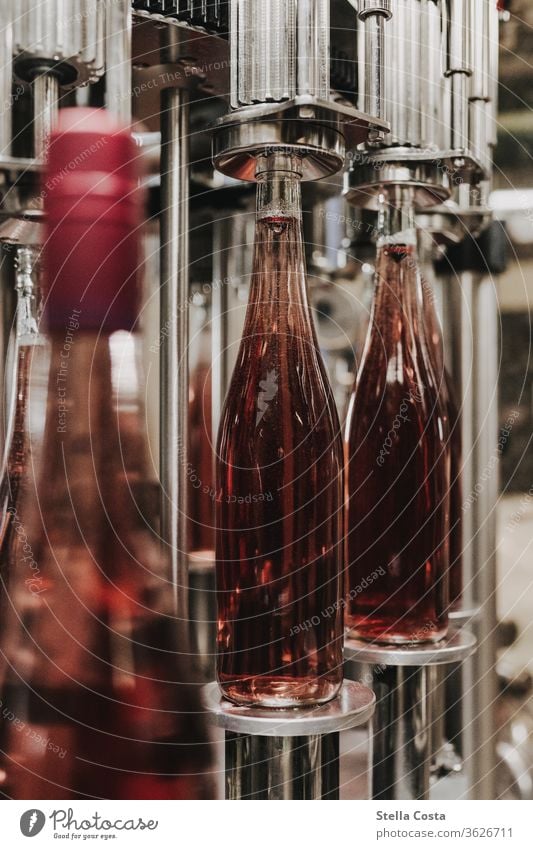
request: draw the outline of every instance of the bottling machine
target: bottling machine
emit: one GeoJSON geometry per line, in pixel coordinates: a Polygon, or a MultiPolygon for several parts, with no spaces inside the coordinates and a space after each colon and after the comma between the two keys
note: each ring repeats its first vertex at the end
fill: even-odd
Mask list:
{"type": "MultiPolygon", "coordinates": [[[[258,157],[267,152],[296,152],[302,159],[308,259],[320,337],[339,405],[343,405],[366,317],[373,258],[373,211],[383,187],[412,187],[428,275],[437,288],[447,363],[459,401],[463,454],[461,473],[466,508],[463,512],[463,594],[449,636],[440,644],[389,648],[347,639],[345,681],[339,699],[317,710],[282,713],[239,708],[221,700],[215,685],[206,684],[206,709],[225,734],[225,785],[227,798],[339,798],[339,734],[356,727],[367,758],[371,799],[495,798],[495,510],[498,474],[484,475],[497,446],[498,324],[494,275],[501,269],[485,249],[492,226],[488,202],[496,127],[499,16],[497,0],[291,0],[70,0],[66,16],[64,0],[2,0],[0,83],[0,171],[2,178],[0,241],[36,275],[39,267],[27,257],[40,246],[44,186],[38,181],[58,106],[78,104],[104,105],[131,126],[138,148],[145,150],[153,216],[146,231],[146,306],[142,316],[153,387],[149,415],[161,492],[161,533],[171,559],[179,617],[189,623],[195,661],[206,681],[212,676],[213,630],[213,551],[209,536],[192,551],[189,538],[190,362],[201,322],[210,351],[211,434],[215,433],[235,354],[250,267],[250,195],[258,157]]],[[[6,355],[12,319],[9,262],[3,262],[2,351],[6,355]]]]}

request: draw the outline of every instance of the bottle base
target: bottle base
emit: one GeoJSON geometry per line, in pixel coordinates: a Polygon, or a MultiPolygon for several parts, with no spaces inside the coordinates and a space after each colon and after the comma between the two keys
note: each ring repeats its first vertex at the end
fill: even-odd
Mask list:
{"type": "Polygon", "coordinates": [[[356,623],[347,626],[346,633],[349,638],[359,639],[378,644],[389,645],[419,645],[439,642],[446,637],[448,630],[447,625],[428,623],[424,625],[411,628],[401,629],[390,623],[366,623],[356,623]]]}
{"type": "Polygon", "coordinates": [[[219,676],[218,683],[224,697],[237,705],[285,709],[317,705],[326,703],[335,698],[340,689],[342,681],[336,682],[328,680],[311,678],[303,679],[269,676],[261,676],[255,677],[243,676],[239,678],[233,677],[224,682],[219,676]]]}

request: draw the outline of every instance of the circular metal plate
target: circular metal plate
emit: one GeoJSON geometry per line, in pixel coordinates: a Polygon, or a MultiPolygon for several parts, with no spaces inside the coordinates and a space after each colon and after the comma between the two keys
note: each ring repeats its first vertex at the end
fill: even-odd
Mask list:
{"type": "Polygon", "coordinates": [[[391,161],[376,154],[371,157],[364,153],[366,158],[363,164],[353,164],[350,171],[346,173],[344,194],[350,204],[376,210],[379,191],[385,186],[401,184],[415,188],[415,205],[421,210],[440,204],[450,197],[451,192],[450,177],[448,170],[438,164],[425,161],[391,161]]]}
{"type": "Polygon", "coordinates": [[[411,645],[380,645],[357,639],[346,639],[345,644],[345,660],[365,664],[392,666],[413,667],[429,665],[436,666],[460,662],[472,654],[475,650],[477,642],[473,634],[464,630],[450,630],[446,638],[438,643],[431,643],[411,645]]]}
{"type": "Polygon", "coordinates": [[[265,120],[231,124],[217,129],[213,138],[213,161],[217,169],[226,175],[240,180],[255,181],[256,157],[266,152],[271,153],[278,149],[301,156],[303,164],[302,180],[317,180],[336,173],[344,166],[344,139],[341,133],[332,127],[290,118],[286,120],[280,118],[276,120],[265,120]]]}
{"type": "Polygon", "coordinates": [[[345,680],[337,697],[326,704],[310,707],[286,709],[277,709],[241,706],[236,705],[222,698],[218,684],[214,682],[204,688],[205,697],[204,701],[217,726],[235,733],[254,735],[287,737],[320,735],[337,732],[366,724],[374,712],[376,699],[373,691],[359,683],[345,680]]]}

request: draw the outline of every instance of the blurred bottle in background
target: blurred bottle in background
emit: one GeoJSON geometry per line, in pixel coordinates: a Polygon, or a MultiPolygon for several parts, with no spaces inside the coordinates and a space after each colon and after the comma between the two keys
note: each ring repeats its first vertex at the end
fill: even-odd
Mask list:
{"type": "Polygon", "coordinates": [[[197,687],[191,680],[185,634],[178,629],[168,568],[153,534],[152,497],[145,498],[146,482],[144,419],[139,399],[143,391],[136,355],[137,281],[139,258],[141,200],[138,188],[138,153],[128,132],[117,127],[105,111],[64,110],[50,147],[47,237],[45,248],[48,330],[52,346],[42,469],[36,489],[29,493],[24,510],[33,565],[33,586],[26,585],[27,569],[18,570],[12,593],[13,614],[3,638],[2,703],[9,719],[2,726],[0,786],[3,797],[22,799],[119,798],[210,798],[210,751],[197,687]]]}

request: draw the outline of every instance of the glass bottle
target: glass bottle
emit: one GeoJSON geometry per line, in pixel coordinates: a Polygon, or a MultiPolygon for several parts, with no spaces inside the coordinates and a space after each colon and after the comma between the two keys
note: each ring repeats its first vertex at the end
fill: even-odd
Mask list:
{"type": "Polygon", "coordinates": [[[449,578],[449,603],[452,610],[460,606],[463,587],[462,562],[463,545],[462,526],[462,510],[463,506],[462,487],[462,439],[460,418],[451,377],[445,365],[442,332],[435,306],[435,297],[432,285],[428,279],[422,278],[422,287],[424,324],[434,371],[440,395],[440,401],[448,423],[450,463],[449,578]]]}
{"type": "Polygon", "coordinates": [[[449,488],[449,459],[446,443],[446,427],[424,334],[421,306],[421,280],[418,267],[412,193],[408,187],[392,187],[381,199],[374,300],[368,334],[349,409],[346,430],[346,541],[348,577],[347,623],[353,635],[378,642],[414,644],[442,639],[447,629],[448,585],[448,554],[447,531],[449,488]]]}
{"type": "Polygon", "coordinates": [[[1,655],[6,658],[0,692],[3,709],[0,772],[0,795],[18,799],[172,799],[209,797],[209,748],[198,692],[185,667],[187,647],[177,629],[169,572],[152,532],[151,499],[146,489],[144,421],[139,399],[143,389],[136,359],[137,278],[140,213],[137,186],[136,150],[129,132],[121,130],[103,110],[62,109],[58,132],[52,138],[48,175],[47,236],[44,250],[47,281],[47,325],[52,347],[41,475],[35,492],[30,492],[25,511],[37,589],[29,590],[22,571],[13,585],[13,614],[4,635],[1,655]]]}
{"type": "Polygon", "coordinates": [[[217,595],[218,602],[217,667],[218,681],[225,696],[238,703],[284,707],[325,702],[337,695],[342,679],[342,444],[336,410],[319,351],[308,300],[301,226],[301,160],[290,154],[276,153],[258,158],[257,213],[253,269],[248,307],[240,349],[221,419],[217,448],[216,539],[217,595]]]}
{"type": "MultiPolygon", "coordinates": [[[[41,308],[41,300],[39,282],[39,255],[37,249],[30,247],[19,247],[15,257],[17,304],[15,318],[16,327],[13,348],[10,358],[13,364],[13,375],[11,391],[7,400],[8,414],[6,441],[0,484],[1,523],[0,528],[0,631],[6,616],[11,572],[23,570],[29,559],[24,549],[27,541],[22,507],[31,476],[35,458],[34,453],[39,437],[36,426],[32,433],[29,426],[30,380],[36,350],[44,347],[45,339],[39,328],[41,308]]],[[[31,573],[26,578],[28,587],[33,585],[31,573]]]]}

